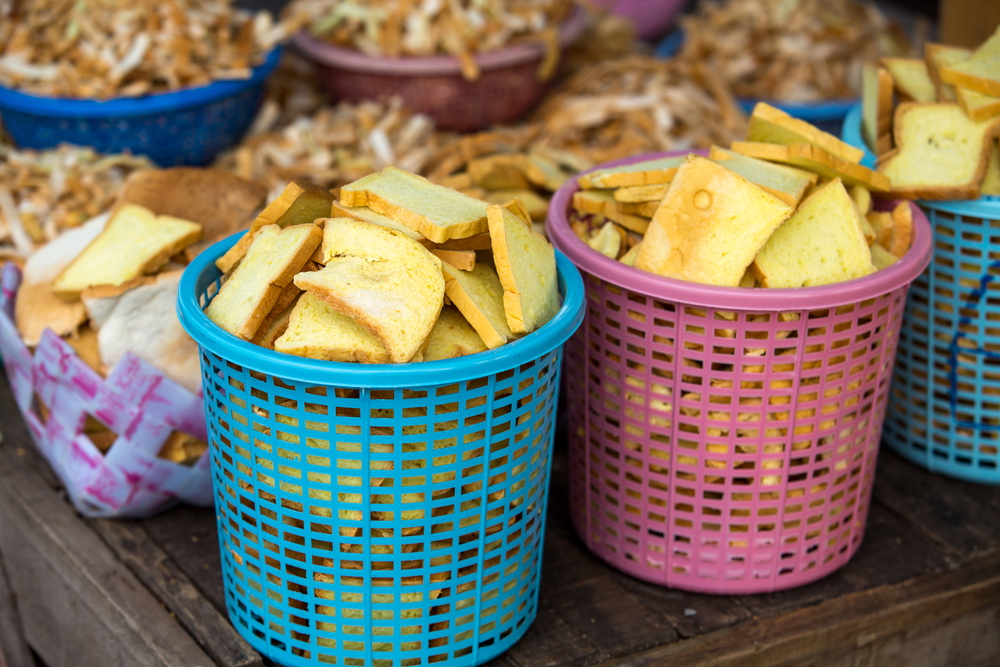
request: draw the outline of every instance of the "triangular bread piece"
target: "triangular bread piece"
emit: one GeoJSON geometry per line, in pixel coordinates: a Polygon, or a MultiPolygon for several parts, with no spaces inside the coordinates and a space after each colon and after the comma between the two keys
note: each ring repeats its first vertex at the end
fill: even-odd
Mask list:
{"type": "Polygon", "coordinates": [[[488,207],[488,219],[496,270],[504,290],[504,305],[508,325],[513,333],[528,333],[537,329],[550,320],[560,310],[554,249],[547,239],[504,208],[496,204],[488,207]]]}
{"type": "Polygon", "coordinates": [[[810,144],[800,144],[782,145],[763,143],[737,141],[732,143],[731,150],[747,156],[793,166],[816,173],[829,179],[840,178],[846,183],[852,185],[862,185],[870,189],[881,192],[888,192],[890,185],[888,178],[864,166],[842,160],[831,154],[810,144]]]}
{"type": "Polygon", "coordinates": [[[249,248],[262,228],[269,225],[276,225],[281,228],[296,225],[313,223],[317,219],[330,217],[331,206],[335,199],[333,194],[317,185],[306,181],[292,181],[283,191],[280,196],[268,204],[252,223],[248,232],[220,258],[216,262],[216,266],[224,273],[231,273],[246,254],[249,248]]]}
{"type": "Polygon", "coordinates": [[[779,227],[758,253],[752,266],[753,272],[765,288],[789,288],[837,283],[867,275],[873,271],[871,256],[856,206],[840,180],[836,179],[820,187],[802,202],[792,217],[779,227]]]}
{"type": "Polygon", "coordinates": [[[818,181],[818,174],[745,156],[716,146],[711,146],[709,158],[736,173],[792,206],[796,206],[810,187],[818,181]]]}
{"type": "Polygon", "coordinates": [[[479,335],[489,350],[498,347],[515,337],[508,324],[504,306],[504,289],[495,270],[486,263],[477,263],[473,271],[465,272],[447,264],[443,265],[446,292],[449,298],[479,335]]]}
{"type": "Polygon", "coordinates": [[[441,313],[430,334],[424,355],[424,361],[430,361],[454,358],[474,354],[488,349],[480,336],[455,306],[447,306],[442,309],[441,313]]]}
{"type": "Polygon", "coordinates": [[[420,244],[399,231],[348,218],[332,218],[325,221],[323,252],[326,265],[322,270],[295,275],[295,285],[317,296],[336,310],[352,318],[379,340],[387,352],[391,363],[403,363],[411,360],[425,342],[442,308],[445,286],[441,271],[441,261],[420,244]]]}
{"type": "Polygon", "coordinates": [[[381,172],[372,174],[341,188],[340,204],[349,207],[366,206],[376,212],[387,216],[419,232],[435,243],[442,243],[450,239],[467,237],[484,232],[489,228],[486,222],[486,203],[445,187],[434,184],[424,178],[393,167],[387,167],[381,172]]]}
{"type": "MultiPolygon", "coordinates": [[[[833,135],[823,131],[803,120],[794,118],[784,111],[763,102],[757,102],[750,117],[746,141],[786,145],[806,143],[815,146],[846,162],[859,163],[865,154],[862,150],[849,145],[833,135]]],[[[891,80],[888,80],[888,89],[891,97],[891,80]]]]}
{"type": "Polygon", "coordinates": [[[305,292],[299,299],[290,314],[284,333],[273,342],[275,351],[299,356],[331,361],[375,364],[388,363],[389,357],[384,347],[371,333],[350,317],[335,310],[314,294],[305,292]]]}
{"type": "Polygon", "coordinates": [[[578,177],[577,181],[579,186],[584,189],[615,188],[633,186],[661,184],[669,183],[684,160],[684,156],[677,156],[639,162],[596,170],[578,177]]]}
{"type": "Polygon", "coordinates": [[[862,126],[862,135],[870,150],[877,156],[891,150],[892,144],[893,79],[887,70],[869,63],[863,65],[862,126]]]}
{"type": "Polygon", "coordinates": [[[881,162],[878,168],[878,172],[892,181],[892,193],[904,198],[941,200],[974,198],[978,196],[992,145],[992,139],[1000,128],[1000,118],[977,122],[970,120],[956,103],[935,103],[931,104],[903,103],[896,110],[894,131],[898,147],[881,162]]]}
{"type": "Polygon", "coordinates": [[[941,78],[940,73],[941,69],[967,60],[972,53],[971,49],[940,44],[928,43],[925,47],[925,61],[927,65],[929,75],[934,85],[936,92],[936,102],[947,102],[956,101],[955,91],[954,87],[944,82],[941,78]]]}
{"type": "Polygon", "coordinates": [[[291,226],[283,229],[277,225],[268,225],[260,229],[242,261],[211,302],[205,312],[210,319],[225,330],[245,340],[251,341],[282,292],[306,263],[322,239],[322,230],[313,224],[291,226]]]}
{"type": "Polygon", "coordinates": [[[153,272],[165,265],[173,255],[201,238],[202,228],[196,223],[167,216],[158,216],[144,207],[127,204],[117,208],[100,235],[91,242],[76,259],[67,266],[54,281],[53,290],[56,295],[67,300],[76,299],[85,288],[94,285],[120,285],[143,274],[153,272]]]}
{"type": "Polygon", "coordinates": [[[917,58],[883,58],[880,62],[891,74],[895,90],[904,101],[912,101],[924,103],[929,103],[937,100],[937,95],[935,87],[928,70],[927,64],[924,60],[917,58]]]}
{"type": "Polygon", "coordinates": [[[969,58],[957,63],[942,66],[939,71],[939,76],[943,82],[974,91],[989,96],[1000,97],[1000,26],[998,26],[992,35],[971,54],[969,58]]]}
{"type": "Polygon", "coordinates": [[[635,263],[637,268],[664,276],[694,282],[734,287],[739,285],[745,271],[760,249],[778,226],[792,214],[793,208],[737,174],[706,158],[690,155],[679,170],[652,222],[643,241],[635,263]]]}

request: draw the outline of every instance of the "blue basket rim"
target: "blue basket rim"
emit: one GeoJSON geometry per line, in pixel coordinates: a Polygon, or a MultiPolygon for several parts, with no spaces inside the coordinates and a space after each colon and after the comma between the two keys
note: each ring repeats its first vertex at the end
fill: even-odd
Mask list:
{"type": "Polygon", "coordinates": [[[264,62],[253,68],[252,76],[248,79],[216,81],[207,85],[138,97],[122,97],[105,100],[43,97],[21,92],[0,86],[0,111],[13,111],[32,115],[62,118],[97,118],[126,117],[167,113],[189,108],[207,105],[221,99],[235,95],[247,89],[262,83],[278,64],[282,51],[280,44],[269,52],[264,62]]]}
{"type": "Polygon", "coordinates": [[[557,272],[563,295],[563,303],[555,317],[535,332],[494,349],[455,359],[403,364],[359,364],[311,359],[277,352],[253,344],[227,332],[210,320],[198,304],[198,288],[210,272],[219,270],[213,264],[246,232],[239,232],[211,246],[198,255],[184,270],[178,288],[177,315],[183,327],[196,343],[229,362],[279,378],[319,385],[380,389],[439,385],[489,376],[537,359],[559,347],[574,333],[583,321],[585,309],[583,280],[579,272],[566,256],[556,249],[557,272]]]}
{"type": "MultiPolygon", "coordinates": [[[[965,216],[992,219],[1000,219],[1000,196],[994,195],[983,195],[977,199],[969,200],[920,200],[916,202],[922,207],[965,216]]],[[[863,165],[874,168],[876,158],[863,139],[861,131],[862,113],[862,103],[857,103],[851,109],[844,121],[841,137],[844,142],[864,151],[863,165]]]]}
{"type": "MultiPolygon", "coordinates": [[[[839,121],[843,119],[850,109],[858,103],[858,98],[851,98],[827,100],[816,102],[793,102],[777,100],[738,98],[739,104],[746,113],[752,112],[754,106],[761,101],[780,109],[799,119],[815,122],[832,121],[839,121]]],[[[683,45],[685,36],[683,29],[678,27],[672,31],[658,43],[655,49],[655,55],[659,58],[665,59],[671,57],[677,53],[683,45]]]]}

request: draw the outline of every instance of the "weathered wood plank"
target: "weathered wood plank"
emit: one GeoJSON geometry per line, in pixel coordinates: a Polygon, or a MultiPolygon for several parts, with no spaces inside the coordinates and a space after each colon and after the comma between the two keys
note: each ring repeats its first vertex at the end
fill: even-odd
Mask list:
{"type": "Polygon", "coordinates": [[[90,523],[93,528],[148,589],[166,605],[207,654],[221,667],[263,667],[262,658],[239,634],[229,622],[195,587],[174,561],[169,558],[149,537],[140,522],[99,520],[90,523]]]}
{"type": "Polygon", "coordinates": [[[17,602],[9,584],[2,556],[0,554],[0,667],[36,667],[35,661],[25,640],[19,612],[17,608],[17,602]]]}

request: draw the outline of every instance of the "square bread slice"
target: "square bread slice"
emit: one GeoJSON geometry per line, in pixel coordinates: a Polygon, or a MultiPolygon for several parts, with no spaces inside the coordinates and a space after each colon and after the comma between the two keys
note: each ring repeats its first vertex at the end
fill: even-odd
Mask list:
{"type": "Polygon", "coordinates": [[[261,229],[268,225],[276,225],[281,228],[296,225],[313,223],[316,219],[329,217],[331,213],[331,206],[335,199],[333,194],[317,185],[306,181],[292,181],[283,191],[280,196],[267,205],[252,223],[248,232],[220,258],[216,262],[216,266],[224,273],[232,272],[245,255],[261,229]]]}
{"type": "Polygon", "coordinates": [[[442,265],[447,296],[478,334],[489,349],[499,347],[515,337],[507,323],[507,318],[504,306],[504,290],[496,271],[486,263],[477,263],[472,271],[466,272],[447,264],[442,265]]]}
{"type": "Polygon", "coordinates": [[[877,156],[891,150],[892,144],[893,79],[887,70],[867,62],[862,69],[863,86],[862,105],[862,131],[863,137],[870,150],[877,156]]]}
{"type": "Polygon", "coordinates": [[[440,260],[413,239],[399,231],[349,218],[330,218],[324,222],[323,254],[326,266],[322,270],[298,274],[294,280],[296,285],[320,298],[334,309],[352,318],[373,335],[387,351],[390,363],[406,363],[421,349],[442,308],[445,289],[440,260]]]}
{"type": "MultiPolygon", "coordinates": [[[[758,102],[755,106],[750,118],[746,141],[786,145],[803,143],[815,146],[846,162],[859,163],[864,155],[862,150],[849,145],[833,135],[819,129],[805,121],[794,118],[787,113],[764,102],[758,102]]],[[[891,79],[888,90],[891,96],[891,79]]]]}
{"type": "Polygon", "coordinates": [[[488,219],[496,270],[504,290],[504,306],[508,325],[513,333],[528,333],[537,329],[553,318],[560,308],[554,248],[547,239],[504,208],[497,205],[490,205],[488,209],[488,219]]]}
{"type": "Polygon", "coordinates": [[[716,146],[711,146],[709,158],[736,173],[792,206],[796,206],[810,187],[818,181],[818,174],[745,156],[716,146]]]}
{"type": "Polygon", "coordinates": [[[120,285],[141,275],[154,272],[166,264],[172,256],[201,238],[202,228],[196,223],[167,216],[158,216],[144,207],[127,204],[116,209],[104,229],[56,278],[53,284],[53,293],[66,300],[76,300],[85,288],[96,285],[120,285]]]}
{"type": "Polygon", "coordinates": [[[430,334],[424,355],[424,361],[430,361],[460,357],[482,352],[488,349],[481,337],[469,323],[459,310],[453,306],[445,306],[442,311],[430,334]]]}
{"type": "Polygon", "coordinates": [[[378,173],[372,174],[341,188],[340,205],[349,207],[366,206],[376,212],[387,216],[419,232],[435,243],[442,243],[450,239],[464,238],[487,231],[486,212],[486,203],[445,187],[434,184],[422,177],[390,166],[378,173]]]}
{"type": "Polygon", "coordinates": [[[582,175],[577,178],[578,185],[584,189],[617,188],[631,186],[662,184],[669,183],[684,160],[684,156],[677,156],[639,162],[601,169],[582,175]]]}
{"type": "Polygon", "coordinates": [[[879,63],[889,71],[893,81],[894,88],[903,101],[912,101],[924,103],[929,103],[937,100],[937,95],[934,83],[930,76],[926,61],[918,58],[883,58],[879,63]]]}
{"type": "Polygon", "coordinates": [[[314,294],[305,291],[296,303],[289,316],[285,331],[274,342],[274,350],[298,356],[331,361],[376,364],[388,363],[389,355],[379,341],[367,330],[350,317],[336,310],[314,294]]]}
{"type": "Polygon", "coordinates": [[[288,226],[284,230],[278,225],[268,225],[260,229],[242,261],[211,302],[205,312],[210,319],[225,330],[245,340],[251,341],[282,292],[306,263],[322,239],[322,231],[314,224],[288,226]]]}
{"type": "Polygon", "coordinates": [[[751,269],[765,288],[788,288],[823,285],[854,279],[873,272],[872,260],[856,205],[838,178],[820,187],[802,202],[792,217],[778,228],[757,254],[751,269]]]}
{"type": "Polygon", "coordinates": [[[700,283],[734,287],[738,286],[747,268],[769,237],[792,213],[794,209],[741,176],[706,158],[690,155],[679,170],[649,228],[635,262],[637,268],[668,277],[700,283]]]}
{"type": "Polygon", "coordinates": [[[872,190],[883,192],[888,192],[890,185],[889,179],[881,174],[861,165],[845,161],[815,146],[808,144],[779,145],[775,144],[737,141],[732,143],[731,150],[747,156],[797,167],[804,170],[813,172],[830,179],[840,178],[848,185],[862,185],[872,190]]]}
{"type": "Polygon", "coordinates": [[[956,103],[935,103],[931,104],[903,103],[897,108],[895,118],[895,134],[898,147],[881,162],[878,168],[879,173],[891,180],[893,193],[901,197],[940,200],[977,198],[985,173],[993,139],[1000,130],[1000,119],[973,122],[956,103]]]}
{"type": "Polygon", "coordinates": [[[941,69],[967,60],[972,53],[971,49],[940,44],[927,43],[925,47],[925,61],[927,65],[929,75],[935,87],[936,93],[936,102],[949,102],[956,101],[955,88],[941,80],[940,73],[941,69]]]}
{"type": "Polygon", "coordinates": [[[966,59],[960,62],[942,65],[939,71],[939,76],[943,82],[964,88],[990,96],[1000,97],[1000,26],[998,26],[992,35],[983,43],[966,59]]]}

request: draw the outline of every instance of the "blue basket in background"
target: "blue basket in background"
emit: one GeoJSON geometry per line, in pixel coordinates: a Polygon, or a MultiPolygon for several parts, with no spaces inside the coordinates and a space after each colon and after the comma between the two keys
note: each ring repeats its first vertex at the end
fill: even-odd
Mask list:
{"type": "MultiPolygon", "coordinates": [[[[769,104],[784,111],[792,116],[806,121],[820,129],[836,136],[840,136],[845,117],[852,107],[857,104],[857,98],[848,100],[833,100],[821,102],[792,102],[764,100],[769,104]]],[[[658,43],[655,52],[658,58],[670,58],[680,50],[684,42],[684,31],[677,28],[658,43]]],[[[745,113],[751,113],[758,100],[739,98],[738,101],[745,113]]]]}
{"type": "MultiPolygon", "coordinates": [[[[911,285],[900,335],[893,381],[883,433],[884,443],[895,452],[933,472],[979,483],[1000,484],[1000,283],[995,281],[1000,274],[1000,197],[986,196],[970,201],[917,201],[926,213],[934,231],[935,253],[927,270],[911,285]]],[[[873,165],[874,159],[861,137],[861,108],[859,104],[846,118],[842,140],[867,152],[863,164],[873,165]]]]}
{"type": "Polygon", "coordinates": [[[146,155],[162,167],[209,164],[219,152],[238,144],[250,126],[262,100],[266,78],[278,63],[282,49],[274,48],[264,62],[255,68],[250,79],[218,81],[202,87],[132,98],[118,98],[105,101],[41,97],[0,87],[0,118],[14,143],[21,148],[47,149],[66,143],[92,147],[101,153],[119,153],[127,150],[138,155],[146,155]]]}
{"type": "Polygon", "coordinates": [[[284,666],[353,665],[360,667],[404,667],[438,662],[449,667],[479,665],[506,651],[522,636],[536,615],[562,347],[584,318],[584,293],[580,273],[558,252],[559,287],[565,301],[556,317],[536,332],[494,350],[454,360],[378,366],[319,361],[277,353],[240,340],[217,327],[203,313],[221,278],[213,262],[237,240],[238,234],[207,249],[185,270],[179,289],[178,316],[200,348],[226,602],[233,626],[264,656],[284,666]]]}

